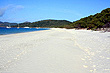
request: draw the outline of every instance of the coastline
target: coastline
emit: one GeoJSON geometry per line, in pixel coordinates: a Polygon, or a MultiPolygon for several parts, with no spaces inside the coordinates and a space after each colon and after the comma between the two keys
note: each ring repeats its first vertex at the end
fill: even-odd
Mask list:
{"type": "Polygon", "coordinates": [[[3,27],[5,28],[0,28],[0,32],[1,30],[0,35],[4,35],[13,34],[20,33],[31,32],[36,31],[49,30],[51,28],[7,28],[3,27]]]}
{"type": "Polygon", "coordinates": [[[0,61],[0,72],[4,72],[21,73],[38,73],[36,72],[43,73],[85,73],[89,73],[94,72],[99,73],[103,72],[103,73],[107,72],[108,73],[110,72],[110,67],[108,64],[110,63],[109,61],[110,57],[109,52],[110,52],[109,48],[110,43],[110,39],[109,37],[110,33],[99,33],[99,31],[95,31],[93,32],[86,30],[82,30],[66,29],[54,28],[49,29],[51,30],[38,31],[15,34],[5,35],[0,36],[0,56],[1,54],[0,61]]]}

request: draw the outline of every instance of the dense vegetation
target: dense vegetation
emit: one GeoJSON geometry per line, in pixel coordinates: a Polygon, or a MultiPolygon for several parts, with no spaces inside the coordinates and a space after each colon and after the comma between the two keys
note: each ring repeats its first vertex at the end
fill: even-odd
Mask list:
{"type": "MultiPolygon", "coordinates": [[[[64,20],[41,20],[43,21],[31,22],[33,23],[27,22],[21,23],[20,22],[19,27],[64,27],[66,25],[70,24],[71,22],[64,20]]],[[[15,25],[15,27],[16,27],[16,26],[15,25]]]]}
{"type": "Polygon", "coordinates": [[[96,13],[98,14],[87,16],[89,17],[81,18],[80,20],[76,21],[69,25],[70,27],[75,28],[82,28],[93,29],[102,28],[103,26],[107,26],[108,23],[110,26],[110,8],[108,8],[102,11],[100,12],[102,13],[96,13]]]}

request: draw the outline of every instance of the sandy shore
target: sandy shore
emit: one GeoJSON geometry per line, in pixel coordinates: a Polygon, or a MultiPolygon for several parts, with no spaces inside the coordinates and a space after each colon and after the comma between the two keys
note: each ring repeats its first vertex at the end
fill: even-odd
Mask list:
{"type": "Polygon", "coordinates": [[[92,32],[92,31],[83,30],[65,29],[52,29],[50,30],[39,31],[24,33],[14,34],[8,35],[4,35],[0,36],[0,72],[3,73],[110,73],[110,33],[101,33],[97,31],[92,32]]]}

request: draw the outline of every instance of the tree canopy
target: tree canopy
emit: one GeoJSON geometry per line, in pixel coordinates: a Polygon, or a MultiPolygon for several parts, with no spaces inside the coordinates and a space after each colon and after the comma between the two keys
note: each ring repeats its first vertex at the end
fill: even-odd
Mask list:
{"type": "MultiPolygon", "coordinates": [[[[53,27],[64,27],[64,26],[69,24],[73,22],[71,22],[66,20],[41,20],[43,21],[31,22],[33,23],[28,22],[20,23],[19,26],[22,27],[50,27],[48,28],[53,27]]],[[[16,27],[16,26],[15,25],[15,27],[16,27]]]]}
{"type": "Polygon", "coordinates": [[[81,18],[80,20],[76,21],[69,25],[74,28],[84,28],[93,29],[102,28],[103,26],[104,25],[109,22],[110,22],[110,8],[108,8],[102,11],[100,12],[102,13],[98,13],[94,15],[91,15],[87,17],[81,18]]]}

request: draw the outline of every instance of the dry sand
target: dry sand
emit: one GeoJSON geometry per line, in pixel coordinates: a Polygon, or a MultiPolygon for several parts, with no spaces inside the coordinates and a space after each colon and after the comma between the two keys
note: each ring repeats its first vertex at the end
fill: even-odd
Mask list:
{"type": "Polygon", "coordinates": [[[79,30],[69,29],[71,30],[63,29],[58,29],[54,28],[50,30],[40,31],[39,31],[24,33],[15,34],[7,35],[1,35],[0,38],[0,72],[3,73],[110,73],[110,33],[101,33],[97,31],[92,32],[92,31],[83,30],[79,30]]]}

